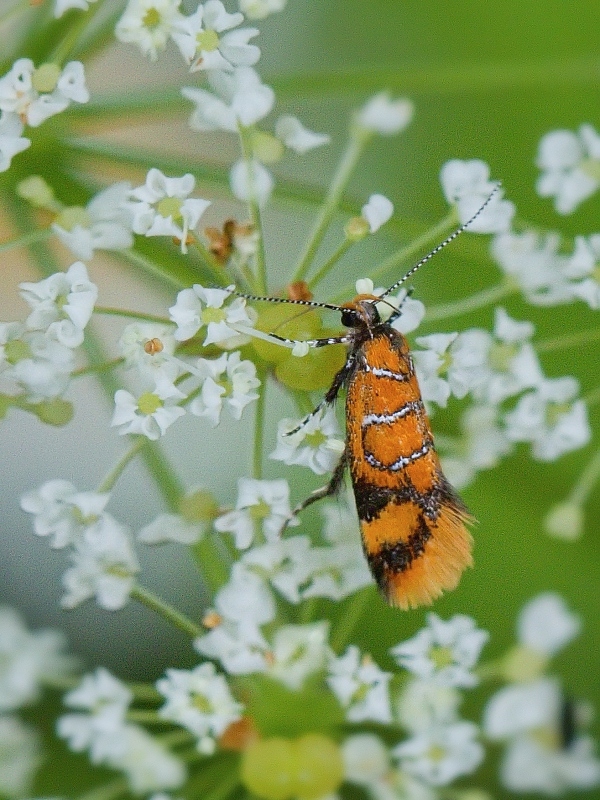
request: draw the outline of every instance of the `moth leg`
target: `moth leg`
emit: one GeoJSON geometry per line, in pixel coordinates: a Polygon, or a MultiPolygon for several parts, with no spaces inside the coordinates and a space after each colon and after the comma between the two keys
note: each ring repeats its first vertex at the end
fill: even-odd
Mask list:
{"type": "Polygon", "coordinates": [[[311,504],[326,497],[334,495],[337,493],[343,481],[344,472],[347,465],[347,455],[345,450],[334,470],[331,478],[328,483],[312,492],[307,498],[295,507],[290,517],[285,522],[281,530],[281,534],[285,530],[293,518],[311,504]]]}
{"type": "Polygon", "coordinates": [[[300,430],[327,405],[331,405],[335,401],[340,390],[354,369],[355,360],[350,354],[345,364],[336,374],[330,387],[324,397],[310,413],[292,430],[285,433],[286,437],[296,433],[300,430]]]}

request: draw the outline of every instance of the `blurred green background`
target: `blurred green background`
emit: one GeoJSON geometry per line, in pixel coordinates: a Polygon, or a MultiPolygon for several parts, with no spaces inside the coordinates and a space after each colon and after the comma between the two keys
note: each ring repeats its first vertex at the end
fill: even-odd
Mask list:
{"type": "MultiPolygon", "coordinates": [[[[377,139],[361,162],[347,197],[359,207],[373,191],[393,199],[401,223],[375,243],[344,260],[328,287],[338,287],[367,274],[374,260],[439,220],[448,210],[437,180],[441,165],[450,158],[481,158],[490,164],[493,179],[502,179],[507,197],[516,203],[518,220],[570,236],[600,231],[600,194],[585,203],[572,215],[560,218],[535,192],[535,154],[541,135],[555,128],[575,129],[584,121],[600,127],[600,8],[595,0],[536,2],[382,2],[290,0],[286,10],[260,24],[261,76],[277,90],[279,112],[295,113],[310,127],[333,134],[333,145],[305,158],[292,158],[278,169],[279,189],[266,216],[271,287],[285,283],[303,238],[297,230],[309,223],[315,204],[295,199],[306,189],[323,191],[343,145],[349,111],[374,92],[384,88],[413,99],[416,111],[412,125],[399,138],[377,139]]],[[[443,617],[467,612],[493,634],[484,654],[493,658],[513,641],[516,614],[524,602],[540,591],[557,590],[584,620],[584,633],[555,660],[569,695],[590,699],[600,710],[600,491],[587,504],[585,535],[572,545],[552,540],[542,530],[542,520],[553,502],[563,499],[600,442],[600,412],[594,407],[590,414],[596,441],[553,464],[535,464],[524,446],[494,470],[480,476],[463,496],[477,518],[475,568],[433,609],[443,617]]],[[[157,677],[164,667],[193,662],[188,643],[138,606],[113,615],[91,606],[67,614],[58,610],[62,558],[30,534],[30,524],[17,509],[19,494],[51,477],[67,477],[90,489],[112,464],[121,446],[109,429],[110,407],[90,386],[70,433],[71,451],[64,446],[63,432],[42,430],[37,420],[15,414],[0,431],[3,458],[2,538],[0,600],[21,607],[32,626],[57,625],[68,630],[74,646],[92,666],[102,662],[125,678],[157,677]]],[[[203,483],[230,502],[238,475],[245,473],[247,425],[208,435],[194,421],[165,443],[188,485],[203,483]]],[[[415,281],[415,296],[429,304],[460,298],[499,281],[499,272],[487,255],[487,237],[464,237],[422,270],[415,281]]],[[[190,133],[184,125],[190,110],[183,104],[146,139],[139,136],[140,119],[117,118],[94,137],[135,136],[136,144],[194,168],[225,165],[232,154],[230,140],[190,133]]],[[[131,48],[116,44],[113,51],[126,67],[112,71],[101,53],[91,65],[89,87],[134,96],[138,87],[178,86],[186,82],[179,57],[171,51],[154,66],[131,48]]],[[[416,632],[425,614],[390,611],[373,592],[352,638],[383,665],[388,663],[387,647],[416,632]]],[[[144,580],[196,615],[201,607],[193,570],[167,548],[168,558],[153,553],[144,563],[144,580]],[[175,573],[184,585],[173,589],[175,573]]],[[[504,305],[513,317],[534,321],[539,340],[598,327],[598,316],[582,304],[540,310],[515,297],[504,305]]],[[[130,470],[117,492],[113,512],[135,528],[148,521],[161,506],[142,470],[130,470]]],[[[585,394],[599,384],[597,344],[562,351],[541,357],[547,376],[576,375],[585,394]]],[[[160,313],[172,301],[173,289],[148,278],[138,291],[132,274],[123,273],[132,307],[160,313]]],[[[474,325],[491,328],[493,308],[424,331],[461,329],[474,325]]],[[[21,272],[7,278],[4,319],[14,319],[13,302],[21,272]]],[[[435,430],[454,431],[459,403],[434,419],[435,430]]],[[[106,293],[121,297],[114,266],[104,279],[106,293]]],[[[281,399],[270,395],[269,412],[273,430],[281,412],[281,399]]],[[[289,473],[300,496],[305,475],[291,467],[289,473]]],[[[281,476],[283,470],[270,463],[265,477],[281,476]]],[[[49,181],[55,167],[45,165],[49,181]]]]}

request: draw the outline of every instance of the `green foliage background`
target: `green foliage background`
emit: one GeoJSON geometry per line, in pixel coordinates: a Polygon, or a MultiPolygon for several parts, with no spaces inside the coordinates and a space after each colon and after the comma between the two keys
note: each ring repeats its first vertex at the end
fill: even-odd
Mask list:
{"type": "MultiPolygon", "coordinates": [[[[347,197],[348,206],[359,208],[371,191],[383,192],[394,201],[399,221],[388,233],[379,254],[409,240],[441,218],[447,209],[437,181],[441,164],[449,158],[482,158],[490,164],[493,177],[502,179],[508,197],[516,202],[520,221],[574,235],[600,231],[600,195],[586,202],[575,214],[561,218],[534,192],[536,147],[543,133],[556,128],[576,129],[583,121],[600,126],[598,81],[600,77],[599,10],[596,0],[548,0],[543,3],[512,0],[484,3],[467,0],[426,1],[289,0],[289,8],[261,24],[261,76],[276,89],[280,110],[298,114],[309,127],[334,134],[332,147],[281,168],[267,229],[271,250],[270,267],[271,289],[286,282],[295,254],[286,252],[293,230],[310,219],[341,149],[350,109],[382,87],[412,98],[417,108],[413,124],[400,138],[377,140],[362,161],[347,197]]],[[[555,665],[571,695],[590,699],[600,710],[600,500],[598,491],[586,507],[586,529],[581,541],[571,544],[551,540],[542,530],[542,518],[553,503],[563,498],[594,450],[595,443],[552,464],[534,463],[524,446],[498,468],[480,476],[463,496],[477,518],[475,568],[464,577],[459,589],[436,604],[435,611],[445,618],[457,612],[470,614],[493,634],[486,657],[498,655],[513,642],[515,617],[522,604],[539,591],[557,590],[584,620],[584,634],[557,658],[555,665]]],[[[35,170],[61,189],[63,201],[81,201],[88,189],[82,176],[95,173],[94,163],[112,171],[118,161],[143,170],[155,165],[170,174],[195,173],[202,194],[227,195],[225,167],[232,154],[230,144],[180,133],[190,107],[177,96],[183,73],[179,59],[169,78],[140,57],[128,56],[131,68],[109,78],[103,100],[93,95],[91,104],[58,117],[70,155],[41,126],[31,151],[16,157],[10,172],[0,177],[6,212],[24,232],[28,226],[28,210],[14,205],[14,183],[35,170]],[[157,115],[163,126],[162,140],[117,146],[104,134],[149,117],[157,115]],[[84,158],[82,171],[72,172],[72,159],[84,158]],[[94,125],[93,139],[82,136],[94,125]]],[[[488,257],[486,237],[464,237],[419,273],[414,295],[428,304],[452,301],[499,281],[499,272],[488,257]]],[[[351,636],[384,667],[389,646],[414,633],[422,624],[424,612],[403,613],[386,608],[374,591],[351,636]]],[[[513,317],[533,320],[540,340],[599,327],[598,317],[581,303],[552,309],[536,309],[514,296],[505,305],[513,317]]],[[[584,395],[599,383],[597,344],[542,355],[545,371],[551,378],[571,373],[580,379],[584,395]]],[[[3,73],[18,55],[46,59],[69,19],[45,26],[47,4],[31,14],[22,51],[12,52],[7,41],[3,73]]],[[[140,272],[140,279],[163,297],[198,278],[199,265],[166,255],[154,271],[140,272]]],[[[62,760],[76,790],[86,782],[84,761],[67,755],[55,745],[51,765],[41,776],[38,791],[50,794],[64,791],[62,760]]],[[[194,659],[185,642],[176,639],[168,662],[163,649],[153,667],[151,651],[138,664],[130,651],[127,661],[133,675],[143,668],[157,674],[164,663],[181,666],[194,659]]],[[[351,255],[329,285],[330,290],[369,273],[370,262],[351,255]]],[[[425,331],[450,330],[493,323],[491,308],[425,331]]],[[[458,403],[434,419],[435,430],[455,431],[458,403]]],[[[0,585],[0,600],[18,601],[11,577],[0,585]]],[[[126,610],[143,637],[148,612],[126,610]]],[[[110,663],[105,636],[99,636],[97,663],[110,663]]],[[[38,265],[53,271],[44,253],[33,253],[38,265]]],[[[600,431],[598,407],[591,410],[592,427],[600,431]]],[[[300,470],[293,472],[296,493],[302,495],[300,470]]],[[[336,609],[323,601],[319,610],[335,617],[336,609]]],[[[281,469],[270,464],[266,477],[281,476],[281,469]]],[[[119,627],[119,616],[108,615],[108,626],[119,627]]],[[[485,784],[491,767],[486,765],[479,782],[485,784]]]]}

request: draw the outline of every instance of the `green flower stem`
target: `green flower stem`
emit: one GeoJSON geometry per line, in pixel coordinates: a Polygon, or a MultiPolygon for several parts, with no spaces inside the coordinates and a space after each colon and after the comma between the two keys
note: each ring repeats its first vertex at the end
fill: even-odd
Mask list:
{"type": "Polygon", "coordinates": [[[329,226],[337,209],[343,193],[347,186],[361,154],[370,138],[370,135],[362,135],[357,132],[353,132],[350,137],[347,148],[343,154],[331,183],[329,191],[319,212],[291,282],[304,281],[329,226]]]}
{"type": "Polygon", "coordinates": [[[309,288],[312,289],[326,277],[333,267],[352,246],[355,242],[350,239],[346,238],[339,246],[329,259],[326,261],[308,283],[309,288]]]}
{"type": "Polygon", "coordinates": [[[345,607],[344,614],[337,622],[331,638],[331,646],[335,653],[340,653],[350,638],[360,618],[364,612],[370,593],[368,589],[362,589],[354,594],[345,607]]]}
{"type": "Polygon", "coordinates": [[[136,319],[146,322],[154,322],[160,324],[173,325],[172,321],[165,317],[127,310],[110,307],[100,306],[94,306],[94,313],[105,315],[116,316],[127,318],[136,319]]]}
{"type": "Polygon", "coordinates": [[[128,711],[126,717],[128,721],[143,725],[165,725],[165,719],[160,717],[157,711],[149,710],[132,709],[128,711]]]}
{"type": "Polygon", "coordinates": [[[267,383],[267,374],[265,370],[260,368],[256,371],[261,382],[261,390],[255,408],[254,431],[254,436],[252,462],[252,476],[256,479],[261,479],[263,472],[263,457],[264,435],[265,411],[267,383]]]}
{"type": "Polygon", "coordinates": [[[99,786],[80,795],[76,800],[112,800],[122,795],[130,796],[130,790],[127,781],[123,778],[119,778],[99,786]]]}
{"type": "Polygon", "coordinates": [[[193,545],[193,551],[196,563],[202,576],[203,583],[213,596],[229,579],[230,575],[230,561],[224,548],[220,547],[220,541],[213,535],[207,534],[197,543],[193,545]]]}
{"type": "Polygon", "coordinates": [[[538,352],[549,352],[561,349],[577,348],[594,342],[600,340],[600,329],[593,330],[581,331],[576,333],[557,337],[536,343],[535,347],[538,352]]]}
{"type": "MultiPolygon", "coordinates": [[[[253,291],[263,295],[267,294],[267,283],[266,260],[263,230],[260,209],[254,188],[251,184],[251,189],[250,198],[248,202],[249,213],[254,228],[258,234],[258,245],[256,255],[256,274],[253,287],[253,291]]],[[[248,178],[252,184],[252,176],[251,167],[253,158],[251,137],[252,133],[252,129],[241,125],[238,125],[242,154],[248,169],[248,178]]]]}
{"type": "Polygon", "coordinates": [[[78,378],[107,371],[110,371],[117,367],[121,366],[124,362],[124,358],[117,358],[104,362],[86,366],[73,371],[70,376],[73,378],[78,378]]]}
{"type": "Polygon", "coordinates": [[[156,595],[137,583],[131,591],[131,597],[137,600],[163,617],[189,636],[195,638],[202,633],[202,628],[195,623],[175,608],[161,599],[156,595]]]}
{"type": "Polygon", "coordinates": [[[137,436],[132,438],[133,443],[109,473],[105,477],[99,485],[97,489],[97,493],[105,493],[110,492],[129,463],[149,441],[145,436],[137,436]]]}
{"type": "Polygon", "coordinates": [[[225,285],[224,279],[226,276],[223,266],[205,246],[201,241],[196,239],[193,244],[194,249],[196,250],[205,264],[211,275],[215,284],[219,286],[225,285]]]}
{"type": "Polygon", "coordinates": [[[49,228],[42,229],[38,229],[28,234],[19,237],[19,238],[0,243],[0,253],[6,252],[12,249],[27,247],[33,243],[40,242],[50,238],[53,234],[53,231],[49,228]]]}
{"type": "Polygon", "coordinates": [[[425,319],[427,323],[439,321],[469,313],[476,310],[492,305],[518,291],[518,287],[508,280],[486,289],[458,301],[427,308],[425,319]]]}
{"type": "Polygon", "coordinates": [[[573,487],[567,501],[579,506],[583,505],[600,479],[600,448],[585,467],[576,483],[573,487]]]}

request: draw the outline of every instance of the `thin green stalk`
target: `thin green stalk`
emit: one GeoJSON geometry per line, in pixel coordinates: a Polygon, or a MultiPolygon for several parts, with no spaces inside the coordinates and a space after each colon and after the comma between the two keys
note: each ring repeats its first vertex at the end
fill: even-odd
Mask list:
{"type": "Polygon", "coordinates": [[[10,250],[28,246],[34,243],[42,241],[51,237],[53,232],[50,228],[35,230],[29,234],[23,235],[16,239],[0,243],[0,254],[10,250]]]}
{"type": "Polygon", "coordinates": [[[77,800],[112,800],[122,795],[130,796],[130,790],[127,781],[123,778],[118,778],[88,791],[78,796],[77,800]]]}
{"type": "Polygon", "coordinates": [[[129,463],[140,451],[148,442],[147,438],[143,436],[134,437],[133,443],[109,473],[105,477],[99,485],[97,491],[99,493],[105,493],[110,492],[129,463]]]}
{"type": "Polygon", "coordinates": [[[253,452],[252,461],[252,476],[256,479],[261,479],[263,471],[263,454],[265,413],[267,381],[267,374],[265,370],[259,369],[258,376],[261,381],[261,390],[255,407],[254,430],[253,452]]]}
{"type": "Polygon", "coordinates": [[[587,464],[569,495],[568,501],[579,506],[583,505],[600,479],[600,448],[587,464]]]}
{"type": "Polygon", "coordinates": [[[352,246],[355,242],[350,239],[345,238],[332,255],[321,267],[312,278],[308,282],[309,289],[314,289],[326,276],[330,272],[333,267],[352,246]]]}
{"type": "Polygon", "coordinates": [[[126,717],[128,721],[143,725],[165,725],[165,720],[158,715],[157,711],[150,710],[130,709],[127,713],[126,717]]]}
{"type": "Polygon", "coordinates": [[[103,372],[112,370],[117,367],[121,366],[124,362],[124,359],[119,357],[105,362],[86,366],[73,371],[70,376],[73,378],[78,378],[103,372]]]}
{"type": "Polygon", "coordinates": [[[427,323],[436,322],[469,313],[476,310],[492,305],[518,291],[518,287],[510,281],[507,280],[497,285],[483,290],[468,297],[457,301],[428,308],[426,312],[425,320],[427,323]]]}
{"type": "Polygon", "coordinates": [[[131,591],[131,597],[137,600],[166,619],[179,629],[191,637],[195,638],[202,633],[202,628],[195,623],[178,610],[156,595],[137,583],[131,591]]]}
{"type": "Polygon", "coordinates": [[[171,320],[167,318],[149,314],[110,307],[100,306],[94,306],[94,313],[98,313],[104,315],[117,316],[126,318],[137,319],[146,322],[154,322],[160,324],[172,324],[171,320]]]}
{"type": "Polygon", "coordinates": [[[250,217],[255,230],[258,234],[258,245],[256,255],[256,274],[253,289],[257,294],[267,294],[267,284],[266,259],[263,230],[260,209],[254,186],[252,168],[253,159],[251,139],[251,129],[240,124],[239,131],[242,154],[247,167],[248,178],[250,185],[250,196],[248,203],[250,217]]]}
{"type": "Polygon", "coordinates": [[[549,352],[560,349],[574,348],[592,343],[596,341],[600,340],[600,329],[595,330],[581,331],[573,334],[556,337],[535,344],[537,352],[549,352]]]}
{"type": "Polygon", "coordinates": [[[368,590],[362,589],[354,594],[345,607],[345,612],[341,618],[337,622],[331,638],[331,646],[335,653],[339,653],[344,647],[351,636],[360,618],[364,612],[369,596],[368,590]]]}
{"type": "Polygon", "coordinates": [[[337,209],[343,193],[347,186],[358,161],[370,137],[356,133],[351,134],[347,147],[338,165],[327,195],[316,219],[291,282],[304,281],[329,226],[337,209]]]}

